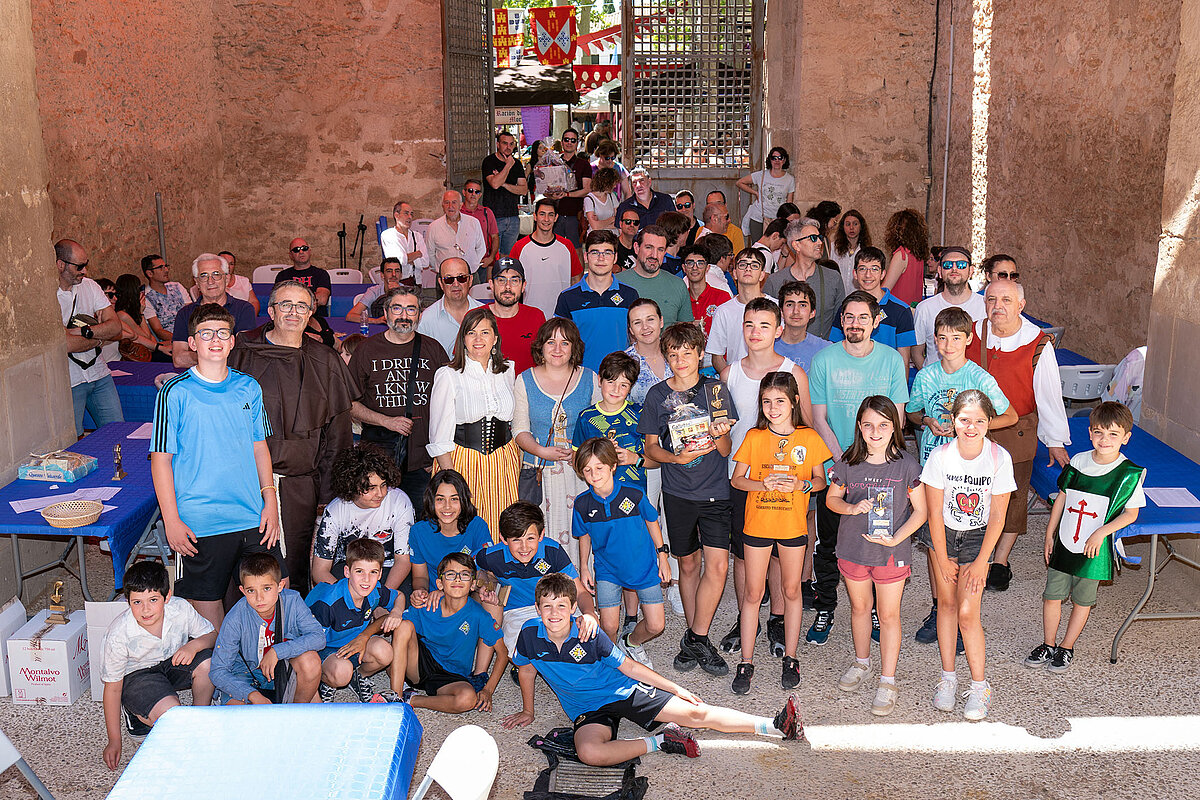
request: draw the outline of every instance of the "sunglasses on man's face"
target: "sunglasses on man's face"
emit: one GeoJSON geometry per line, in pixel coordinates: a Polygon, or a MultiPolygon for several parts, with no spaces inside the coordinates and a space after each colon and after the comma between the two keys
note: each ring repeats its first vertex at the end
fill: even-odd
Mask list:
{"type": "Polygon", "coordinates": [[[579,141],[578,138],[567,137],[563,137],[562,140],[563,143],[574,143],[579,141]]]}
{"type": "Polygon", "coordinates": [[[1009,272],[1005,271],[994,272],[995,279],[1017,281],[1021,274],[1017,271],[1009,272]]]}
{"type": "Polygon", "coordinates": [[[639,219],[620,219],[621,224],[628,225],[635,225],[639,224],[639,219]]]}
{"type": "Polygon", "coordinates": [[[943,261],[940,268],[948,270],[954,269],[961,270],[966,270],[970,268],[970,261],[958,260],[956,261],[943,261]]]}
{"type": "Polygon", "coordinates": [[[799,237],[796,241],[808,241],[814,243],[818,242],[822,239],[819,234],[814,233],[804,236],[799,237]]]}
{"type": "Polygon", "coordinates": [[[440,281],[447,285],[451,285],[457,283],[465,284],[471,280],[471,276],[468,274],[461,274],[463,275],[443,276],[440,281]]]}
{"type": "Polygon", "coordinates": [[[693,203],[689,201],[690,202],[676,202],[676,206],[677,210],[681,210],[688,209],[692,208],[693,203]]]}
{"type": "Polygon", "coordinates": [[[465,194],[473,195],[477,195],[482,193],[482,189],[472,189],[468,188],[463,190],[465,194]]]}
{"type": "Polygon", "coordinates": [[[306,245],[301,245],[303,246],[292,247],[291,250],[292,253],[307,252],[310,248],[306,245]]]}

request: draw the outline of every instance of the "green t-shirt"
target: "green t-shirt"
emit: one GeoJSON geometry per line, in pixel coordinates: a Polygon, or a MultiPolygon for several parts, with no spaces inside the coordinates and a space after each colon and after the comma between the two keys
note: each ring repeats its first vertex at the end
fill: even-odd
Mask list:
{"type": "Polygon", "coordinates": [[[616,277],[618,281],[635,289],[641,298],[653,299],[658,305],[662,314],[665,327],[677,322],[694,320],[690,297],[684,281],[678,276],[661,269],[652,278],[645,278],[633,270],[625,270],[616,277]]]}

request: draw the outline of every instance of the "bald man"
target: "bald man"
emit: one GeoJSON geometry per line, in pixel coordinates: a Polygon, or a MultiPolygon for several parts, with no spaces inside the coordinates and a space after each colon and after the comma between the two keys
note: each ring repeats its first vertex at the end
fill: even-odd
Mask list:
{"type": "Polygon", "coordinates": [[[317,305],[317,315],[326,316],[331,295],[331,283],[328,272],[324,269],[313,265],[311,249],[305,239],[297,237],[292,240],[289,246],[289,258],[294,265],[276,274],[275,284],[287,280],[295,280],[313,292],[317,305]]]}
{"type": "Polygon", "coordinates": [[[448,258],[459,258],[467,263],[469,272],[473,275],[479,271],[489,251],[487,240],[478,221],[471,216],[462,214],[462,197],[459,192],[451,190],[444,193],[442,199],[443,216],[436,219],[429,226],[426,233],[426,241],[432,255],[432,266],[438,268],[448,258]]]}

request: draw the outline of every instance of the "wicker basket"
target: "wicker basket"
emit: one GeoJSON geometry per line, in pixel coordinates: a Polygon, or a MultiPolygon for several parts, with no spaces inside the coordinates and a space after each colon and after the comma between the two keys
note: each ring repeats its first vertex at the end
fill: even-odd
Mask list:
{"type": "Polygon", "coordinates": [[[70,500],[49,505],[41,511],[42,515],[51,526],[61,528],[70,528],[89,525],[97,521],[103,509],[102,503],[90,500],[70,500]]]}

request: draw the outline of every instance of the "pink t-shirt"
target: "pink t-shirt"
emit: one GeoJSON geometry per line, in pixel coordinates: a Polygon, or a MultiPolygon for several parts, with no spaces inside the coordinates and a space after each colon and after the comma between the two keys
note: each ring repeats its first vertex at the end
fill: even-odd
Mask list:
{"type": "Polygon", "coordinates": [[[909,250],[902,246],[896,251],[903,256],[905,266],[903,272],[891,290],[893,296],[911,306],[921,301],[923,293],[924,263],[909,250]]]}

